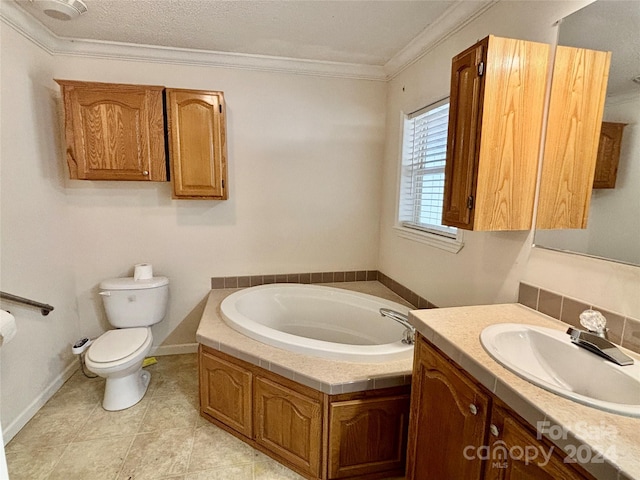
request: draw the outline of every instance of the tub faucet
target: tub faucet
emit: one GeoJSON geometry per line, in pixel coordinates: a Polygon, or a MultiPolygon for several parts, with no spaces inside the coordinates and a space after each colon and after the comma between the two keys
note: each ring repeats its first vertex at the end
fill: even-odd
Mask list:
{"type": "Polygon", "coordinates": [[[379,311],[383,317],[387,317],[399,323],[405,327],[403,335],[402,343],[410,345],[413,345],[415,341],[415,329],[409,322],[407,316],[401,313],[391,309],[387,308],[380,308],[379,311]]]}

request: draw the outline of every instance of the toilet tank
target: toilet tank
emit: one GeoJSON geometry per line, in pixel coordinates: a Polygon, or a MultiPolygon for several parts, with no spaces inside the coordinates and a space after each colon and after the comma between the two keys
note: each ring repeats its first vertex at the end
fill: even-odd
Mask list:
{"type": "Polygon", "coordinates": [[[144,280],[135,280],[131,277],[104,280],[100,285],[100,294],[102,298],[108,320],[110,324],[117,328],[129,328],[150,326],[159,322],[163,319],[167,311],[169,292],[168,288],[169,282],[168,277],[155,277],[144,280]]]}

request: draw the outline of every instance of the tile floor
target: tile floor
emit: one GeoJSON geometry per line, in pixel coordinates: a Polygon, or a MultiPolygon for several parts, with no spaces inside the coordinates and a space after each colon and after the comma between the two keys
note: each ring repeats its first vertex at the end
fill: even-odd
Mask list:
{"type": "Polygon", "coordinates": [[[147,368],[152,375],[149,391],[140,403],[124,411],[108,412],[102,409],[100,404],[104,387],[104,379],[88,379],[78,370],[5,448],[11,480],[35,480],[39,479],[64,480],[158,480],[163,479],[186,480],[258,480],[301,479],[303,478],[200,417],[198,399],[197,358],[195,354],[157,357],[158,363],[147,368]]]}

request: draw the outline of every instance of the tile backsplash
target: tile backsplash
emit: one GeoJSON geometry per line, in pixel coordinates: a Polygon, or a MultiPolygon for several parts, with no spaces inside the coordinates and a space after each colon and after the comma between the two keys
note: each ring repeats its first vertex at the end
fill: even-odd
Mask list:
{"type": "Polygon", "coordinates": [[[276,283],[300,283],[304,284],[349,282],[364,281],[378,281],[418,309],[437,308],[434,304],[377,270],[370,271],[355,271],[321,272],[285,274],[275,274],[229,277],[211,277],[211,289],[240,288],[276,283]]]}
{"type": "Polygon", "coordinates": [[[521,304],[576,327],[582,328],[579,322],[579,314],[583,311],[590,308],[600,311],[607,319],[608,336],[609,340],[633,351],[640,353],[640,320],[615,313],[599,307],[588,302],[574,299],[531,285],[520,283],[518,301],[521,304]]]}

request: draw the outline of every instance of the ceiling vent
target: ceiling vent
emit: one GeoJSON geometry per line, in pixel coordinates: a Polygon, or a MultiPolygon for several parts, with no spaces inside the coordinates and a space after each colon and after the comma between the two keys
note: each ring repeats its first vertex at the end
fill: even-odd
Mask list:
{"type": "Polygon", "coordinates": [[[86,5],[80,0],[39,0],[33,3],[38,6],[48,16],[58,20],[70,20],[79,16],[87,11],[86,5]]]}

